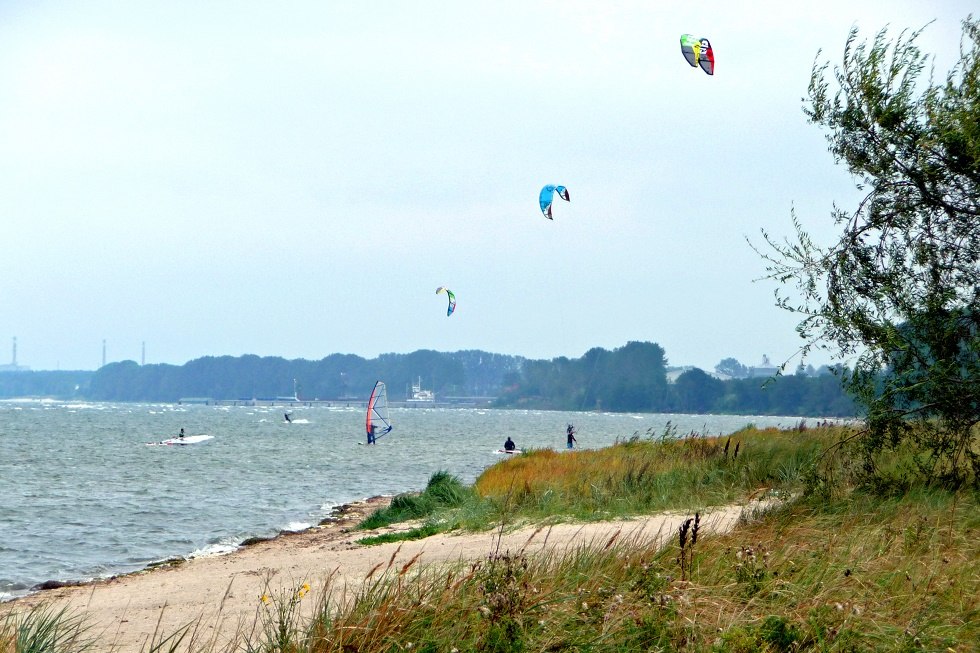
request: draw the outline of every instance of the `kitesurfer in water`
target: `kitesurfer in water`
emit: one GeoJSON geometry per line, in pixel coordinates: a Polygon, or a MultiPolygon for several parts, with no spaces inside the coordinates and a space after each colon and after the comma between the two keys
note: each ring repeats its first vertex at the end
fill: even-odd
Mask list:
{"type": "Polygon", "coordinates": [[[576,431],[575,427],[571,424],[568,424],[566,431],[567,435],[567,448],[572,449],[577,441],[574,435],[576,431]]]}
{"type": "Polygon", "coordinates": [[[376,440],[375,432],[376,427],[373,423],[369,428],[367,435],[367,440],[368,444],[375,444],[376,440]]]}
{"type": "Polygon", "coordinates": [[[284,413],[284,417],[286,422],[290,424],[292,420],[291,419],[289,413],[284,413]]]}
{"type": "Polygon", "coordinates": [[[512,451],[516,450],[516,445],[509,436],[504,444],[504,451],[512,451]]]}

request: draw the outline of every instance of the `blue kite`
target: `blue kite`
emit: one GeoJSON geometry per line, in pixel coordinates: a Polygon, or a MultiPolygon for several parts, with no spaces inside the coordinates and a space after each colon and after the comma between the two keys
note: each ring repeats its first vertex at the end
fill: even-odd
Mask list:
{"type": "Polygon", "coordinates": [[[566,201],[570,201],[569,193],[566,187],[561,185],[549,185],[543,187],[539,196],[539,203],[543,216],[553,221],[552,210],[552,206],[554,199],[554,194],[557,193],[560,198],[566,201]]]}

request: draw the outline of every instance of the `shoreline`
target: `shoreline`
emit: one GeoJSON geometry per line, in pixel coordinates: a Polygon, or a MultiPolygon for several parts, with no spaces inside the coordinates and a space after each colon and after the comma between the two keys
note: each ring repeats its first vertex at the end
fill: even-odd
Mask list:
{"type": "Polygon", "coordinates": [[[521,433],[519,444],[527,447],[565,449],[565,421],[576,421],[589,435],[579,438],[583,449],[600,449],[630,436],[661,429],[660,420],[670,420],[685,432],[703,427],[706,433],[735,431],[751,423],[769,425],[789,423],[787,419],[751,421],[734,416],[686,418],[678,415],[546,414],[494,410],[485,415],[423,411],[412,415],[420,425],[418,440],[390,439],[373,451],[354,444],[364,436],[350,437],[350,414],[320,410],[309,424],[289,427],[279,414],[259,411],[201,409],[173,415],[167,407],[109,403],[60,406],[53,409],[2,412],[11,419],[9,426],[33,434],[50,449],[50,456],[34,456],[32,439],[15,448],[6,463],[13,466],[0,484],[11,503],[9,541],[0,553],[1,602],[29,594],[37,586],[48,581],[85,582],[136,571],[172,557],[225,554],[250,536],[268,536],[317,524],[336,505],[378,494],[394,494],[423,488],[430,473],[447,468],[469,485],[500,457],[494,454],[504,438],[496,433],[521,433]],[[72,432],[113,432],[121,424],[128,424],[111,442],[128,459],[125,465],[104,465],[104,444],[80,447],[72,432]],[[143,446],[176,429],[178,422],[194,432],[213,432],[215,439],[203,445],[179,448],[143,446]],[[450,448],[441,447],[439,434],[449,422],[465,418],[468,436],[450,448]],[[315,470],[321,481],[300,473],[280,474],[284,470],[315,470]],[[539,424],[561,420],[557,435],[539,424]],[[75,461],[70,475],[58,462],[68,457],[75,461]],[[52,509],[38,509],[51,500],[52,509]]]}
{"type": "Polygon", "coordinates": [[[375,495],[362,499],[340,504],[330,509],[329,514],[314,525],[298,530],[279,530],[275,535],[247,537],[232,549],[208,554],[194,555],[175,555],[149,562],[139,569],[86,579],[75,579],[63,580],[50,579],[39,582],[25,590],[19,590],[6,596],[0,596],[0,606],[38,596],[55,590],[86,587],[183,565],[194,560],[214,559],[236,554],[251,547],[295,536],[308,535],[330,529],[339,529],[339,534],[346,534],[354,526],[377,509],[387,507],[394,495],[375,495]]]}

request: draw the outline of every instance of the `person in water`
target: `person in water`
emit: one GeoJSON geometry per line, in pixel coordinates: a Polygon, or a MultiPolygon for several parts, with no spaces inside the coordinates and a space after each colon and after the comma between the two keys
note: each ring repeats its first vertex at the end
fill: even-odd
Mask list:
{"type": "Polygon", "coordinates": [[[375,436],[376,427],[373,423],[369,429],[367,435],[367,444],[376,444],[376,434],[375,436]]]}
{"type": "Polygon", "coordinates": [[[181,428],[179,432],[178,437],[180,439],[184,439],[185,437],[185,432],[184,428],[181,428]]]}
{"type": "Polygon", "coordinates": [[[516,445],[509,436],[504,444],[504,451],[512,451],[516,450],[516,445]]]}
{"type": "Polygon", "coordinates": [[[289,423],[291,423],[291,419],[289,413],[284,413],[284,417],[286,422],[289,423]]]}
{"type": "Polygon", "coordinates": [[[575,435],[576,429],[572,424],[568,424],[566,431],[567,435],[567,448],[571,450],[574,446],[574,443],[577,442],[575,435]]]}

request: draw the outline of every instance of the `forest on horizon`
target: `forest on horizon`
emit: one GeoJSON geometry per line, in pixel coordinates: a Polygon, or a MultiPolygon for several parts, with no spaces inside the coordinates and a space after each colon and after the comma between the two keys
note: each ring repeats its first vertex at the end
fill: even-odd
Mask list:
{"type": "MultiPolygon", "coordinates": [[[[248,355],[198,358],[182,365],[159,364],[141,365],[133,361],[112,362],[95,371],[21,371],[0,373],[0,398],[44,397],[94,401],[151,402],[177,402],[183,398],[256,399],[297,396],[301,400],[364,400],[377,379],[386,380],[390,399],[397,402],[410,396],[411,385],[420,381],[425,389],[433,390],[440,402],[449,397],[481,397],[492,407],[537,409],[821,416],[834,417],[855,416],[855,404],[841,387],[841,378],[827,370],[798,369],[794,374],[721,379],[695,367],[669,377],[664,348],[649,342],[632,342],[613,350],[594,348],[578,358],[560,357],[546,361],[474,350],[446,353],[423,349],[407,354],[383,354],[372,360],[349,354],[333,354],[317,361],[248,355]]],[[[727,372],[740,369],[736,360],[727,358],[718,365],[727,372]]]]}

